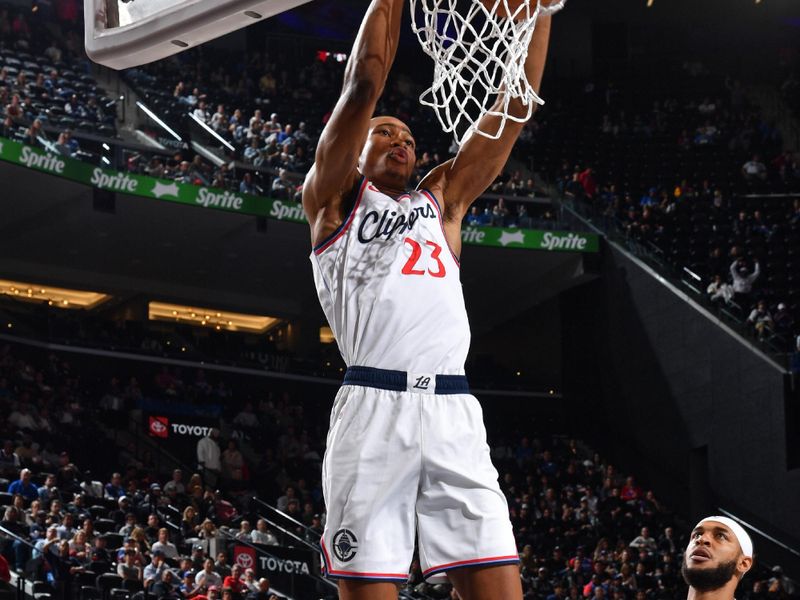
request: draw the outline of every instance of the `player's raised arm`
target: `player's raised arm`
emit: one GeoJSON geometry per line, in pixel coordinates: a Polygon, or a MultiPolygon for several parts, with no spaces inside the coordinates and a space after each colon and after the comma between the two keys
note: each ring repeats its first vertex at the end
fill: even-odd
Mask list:
{"type": "Polygon", "coordinates": [[[371,117],[382,93],[397,50],[404,0],[372,0],[362,23],[346,67],[342,92],[330,119],[322,133],[316,151],[315,162],[306,178],[303,190],[303,207],[310,224],[313,244],[324,238],[338,227],[344,218],[343,201],[357,183],[357,162],[368,132],[371,117]]]}
{"type": "MultiPolygon", "coordinates": [[[[505,124],[502,134],[497,140],[477,134],[470,136],[460,149],[456,157],[433,169],[420,184],[420,188],[427,188],[444,201],[446,221],[460,225],[462,219],[475,199],[480,196],[501,172],[522,129],[523,123],[508,119],[505,124]]],[[[530,43],[525,65],[526,76],[533,89],[539,92],[547,55],[552,17],[548,15],[540,15],[530,43]]],[[[501,117],[486,113],[479,121],[479,130],[494,134],[501,126],[501,117]]],[[[508,114],[523,120],[528,114],[528,107],[519,99],[511,99],[508,114]]],[[[500,94],[491,110],[502,113],[503,107],[503,98],[500,94]]]]}

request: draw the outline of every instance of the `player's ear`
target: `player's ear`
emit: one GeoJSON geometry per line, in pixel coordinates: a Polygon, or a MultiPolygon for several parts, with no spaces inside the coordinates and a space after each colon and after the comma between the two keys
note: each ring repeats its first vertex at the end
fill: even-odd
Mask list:
{"type": "Polygon", "coordinates": [[[753,558],[743,555],[739,557],[736,568],[740,578],[744,576],[751,568],[753,564],[753,558]]]}

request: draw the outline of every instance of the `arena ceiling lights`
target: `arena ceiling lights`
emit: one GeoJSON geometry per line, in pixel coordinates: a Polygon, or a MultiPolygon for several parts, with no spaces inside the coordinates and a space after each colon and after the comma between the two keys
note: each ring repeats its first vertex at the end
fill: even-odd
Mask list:
{"type": "Polygon", "coordinates": [[[280,319],[274,317],[244,314],[227,311],[166,303],[153,301],[149,303],[149,320],[157,320],[184,323],[216,330],[241,331],[260,334],[265,333],[272,328],[281,323],[280,319]]]}
{"type": "Polygon", "coordinates": [[[67,309],[92,309],[110,298],[111,296],[97,292],[75,290],[24,282],[5,280],[0,279],[0,294],[18,300],[33,302],[46,302],[51,306],[67,309]]]}

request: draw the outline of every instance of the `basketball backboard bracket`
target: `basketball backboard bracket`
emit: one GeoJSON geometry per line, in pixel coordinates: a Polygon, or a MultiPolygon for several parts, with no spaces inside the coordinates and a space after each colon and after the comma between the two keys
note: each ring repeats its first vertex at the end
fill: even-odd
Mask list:
{"type": "Polygon", "coordinates": [[[311,0],[84,0],[85,32],[85,44],[87,55],[95,62],[116,69],[131,68],[161,59],[259,21],[306,3],[311,0]]]}

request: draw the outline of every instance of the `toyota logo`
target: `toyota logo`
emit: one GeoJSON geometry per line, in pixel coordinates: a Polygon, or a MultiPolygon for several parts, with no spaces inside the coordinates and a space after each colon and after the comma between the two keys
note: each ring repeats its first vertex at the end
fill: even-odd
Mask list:
{"type": "Polygon", "coordinates": [[[248,569],[254,567],[254,562],[253,558],[250,554],[244,553],[239,553],[236,559],[237,564],[243,569],[248,569]]]}

